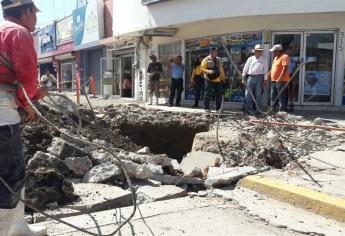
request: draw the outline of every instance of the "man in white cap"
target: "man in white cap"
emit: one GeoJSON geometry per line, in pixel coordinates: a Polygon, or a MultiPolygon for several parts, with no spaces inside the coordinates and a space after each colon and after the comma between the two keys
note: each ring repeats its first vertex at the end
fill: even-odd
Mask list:
{"type": "MultiPolygon", "coordinates": [[[[253,99],[248,90],[249,89],[255,97],[256,101],[257,101],[257,105],[261,108],[262,104],[262,88],[264,77],[268,72],[268,64],[266,59],[263,55],[264,48],[258,43],[252,51],[255,55],[249,57],[243,69],[242,77],[247,80],[247,86],[245,94],[246,99],[245,104],[245,111],[249,113],[254,113],[253,104],[253,99]]],[[[258,107],[255,110],[259,111],[258,107]]]]}
{"type": "Polygon", "coordinates": [[[0,235],[33,236],[46,234],[46,229],[39,227],[29,227],[24,218],[24,204],[19,201],[24,186],[25,170],[25,163],[21,138],[20,116],[17,111],[18,106],[23,108],[27,114],[25,121],[29,123],[34,122],[39,118],[25,98],[23,91],[16,86],[16,82],[22,84],[31,100],[37,100],[47,95],[47,90],[39,88],[37,77],[37,57],[31,32],[34,32],[37,20],[36,13],[39,11],[32,0],[2,0],[1,3],[5,20],[0,26],[0,176],[12,189],[14,193],[12,195],[2,182],[0,182],[0,235]]]}
{"type": "Polygon", "coordinates": [[[285,85],[290,79],[289,71],[290,59],[288,55],[284,51],[282,45],[278,44],[273,46],[273,48],[269,51],[273,52],[274,58],[272,65],[271,71],[267,74],[265,80],[272,80],[271,97],[271,105],[274,112],[278,112],[278,100],[279,102],[279,111],[287,112],[288,95],[288,91],[285,85]],[[279,94],[281,93],[279,97],[277,102],[274,102],[279,94]]]}

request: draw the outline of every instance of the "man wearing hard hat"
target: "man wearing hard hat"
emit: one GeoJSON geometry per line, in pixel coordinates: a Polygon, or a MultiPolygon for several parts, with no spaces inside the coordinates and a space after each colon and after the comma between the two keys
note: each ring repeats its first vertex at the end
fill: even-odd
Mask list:
{"type": "Polygon", "coordinates": [[[30,236],[46,234],[46,229],[30,226],[25,222],[24,215],[24,204],[19,201],[24,184],[25,170],[25,164],[21,136],[20,117],[17,111],[18,106],[23,108],[27,114],[25,121],[29,123],[34,122],[38,119],[38,116],[25,98],[23,91],[15,85],[19,83],[23,85],[30,99],[37,100],[47,95],[47,90],[39,88],[37,77],[37,57],[31,32],[34,32],[37,20],[36,13],[39,11],[32,0],[2,0],[1,3],[5,21],[1,23],[0,28],[0,177],[13,189],[14,193],[12,195],[2,182],[0,182],[0,235],[8,236],[17,235],[30,236]]]}

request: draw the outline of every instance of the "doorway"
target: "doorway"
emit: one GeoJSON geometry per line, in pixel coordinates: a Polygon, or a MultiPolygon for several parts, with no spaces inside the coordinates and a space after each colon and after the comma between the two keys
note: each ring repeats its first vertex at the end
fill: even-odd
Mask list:
{"type": "Polygon", "coordinates": [[[333,104],[334,75],[335,69],[335,58],[336,36],[334,31],[306,31],[302,32],[273,32],[273,44],[281,44],[291,58],[291,62],[289,70],[290,74],[294,72],[302,61],[315,58],[317,62],[308,64],[302,67],[300,71],[291,83],[289,87],[289,99],[293,99],[294,102],[300,105],[329,105],[333,104]]]}

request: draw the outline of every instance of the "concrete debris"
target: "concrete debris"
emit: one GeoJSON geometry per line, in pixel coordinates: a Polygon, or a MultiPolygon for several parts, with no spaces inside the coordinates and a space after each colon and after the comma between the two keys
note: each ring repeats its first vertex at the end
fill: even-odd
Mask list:
{"type": "Polygon", "coordinates": [[[172,185],[163,185],[159,187],[146,186],[140,187],[137,192],[137,200],[139,204],[157,201],[161,201],[166,200],[173,199],[186,196],[187,194],[185,190],[176,186],[172,185]]]}
{"type": "Polygon", "coordinates": [[[195,175],[196,167],[198,171],[199,170],[203,170],[209,166],[215,166],[215,165],[221,158],[220,154],[215,154],[207,152],[199,151],[194,151],[190,153],[181,161],[180,168],[184,173],[186,175],[191,176],[200,177],[200,175],[198,176],[195,175]]]}
{"type": "Polygon", "coordinates": [[[323,125],[324,123],[324,119],[319,117],[320,118],[316,118],[313,123],[315,124],[313,125],[323,125]]]}
{"type": "Polygon", "coordinates": [[[108,162],[109,162],[114,158],[109,153],[103,150],[96,150],[91,152],[91,157],[96,163],[100,164],[108,162]]]}
{"type": "Polygon", "coordinates": [[[150,154],[151,153],[149,147],[145,147],[137,151],[137,154],[143,155],[150,154]]]}
{"type": "Polygon", "coordinates": [[[222,187],[233,183],[239,180],[239,179],[251,174],[257,174],[258,172],[256,168],[250,167],[230,168],[209,167],[208,174],[205,184],[208,187],[222,187]]]}
{"type": "Polygon", "coordinates": [[[162,175],[153,175],[155,176],[151,177],[152,179],[160,182],[167,185],[175,185],[180,186],[185,184],[188,185],[204,185],[204,181],[202,179],[193,177],[181,176],[162,175]]]}
{"type": "Polygon", "coordinates": [[[84,176],[85,173],[92,168],[92,164],[91,160],[87,157],[69,157],[64,160],[64,162],[69,169],[77,176],[84,176]]]}
{"type": "Polygon", "coordinates": [[[48,152],[57,157],[61,159],[64,159],[68,157],[87,156],[87,154],[79,148],[58,137],[54,137],[56,138],[53,138],[51,146],[48,148],[48,152]]]}
{"type": "Polygon", "coordinates": [[[162,175],[165,173],[164,172],[161,166],[159,166],[151,164],[142,164],[142,165],[134,163],[135,162],[123,160],[122,162],[130,177],[132,177],[138,179],[147,179],[152,177],[156,175],[162,175]]]}
{"type": "Polygon", "coordinates": [[[116,165],[111,162],[107,162],[101,164],[94,167],[84,175],[83,180],[84,183],[105,183],[115,177],[120,175],[121,173],[120,169],[116,165]]]}
{"type": "Polygon", "coordinates": [[[141,155],[131,152],[122,151],[118,153],[118,157],[121,159],[127,159],[139,164],[150,164],[159,165],[164,167],[168,167],[172,165],[171,163],[173,159],[166,157],[168,156],[163,154],[157,155],[141,155]]]}
{"type": "Polygon", "coordinates": [[[33,172],[35,172],[40,169],[45,170],[49,169],[58,172],[64,176],[67,176],[70,172],[65,163],[61,160],[50,154],[41,152],[42,151],[38,151],[29,161],[27,166],[27,170],[33,172]]]}
{"type": "Polygon", "coordinates": [[[89,213],[99,211],[107,210],[131,205],[131,192],[118,187],[107,185],[102,184],[86,183],[77,184],[73,185],[75,193],[80,197],[74,204],[67,205],[68,208],[81,211],[85,213],[89,213]]]}

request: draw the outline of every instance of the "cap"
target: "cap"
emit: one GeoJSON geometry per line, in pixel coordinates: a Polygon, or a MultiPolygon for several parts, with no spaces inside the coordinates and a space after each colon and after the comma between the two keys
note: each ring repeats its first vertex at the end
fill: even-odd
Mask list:
{"type": "Polygon", "coordinates": [[[271,52],[278,51],[283,51],[283,48],[281,44],[277,44],[273,46],[272,49],[270,49],[271,52]]]}
{"type": "Polygon", "coordinates": [[[218,49],[218,48],[214,46],[210,48],[210,51],[217,51],[218,49]]]}
{"type": "Polygon", "coordinates": [[[149,58],[152,59],[153,58],[157,58],[156,55],[152,54],[151,54],[149,58]]]}
{"type": "Polygon", "coordinates": [[[263,51],[264,49],[262,45],[261,44],[258,44],[254,46],[256,47],[252,50],[253,54],[255,51],[263,51]]]}
{"type": "Polygon", "coordinates": [[[37,12],[41,11],[35,6],[35,5],[33,0],[3,0],[1,1],[2,9],[4,10],[11,9],[9,8],[14,8],[25,5],[30,4],[34,4],[35,7],[37,12]]]}

